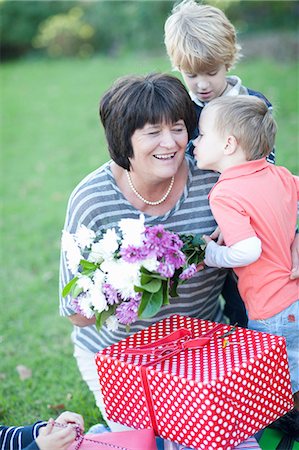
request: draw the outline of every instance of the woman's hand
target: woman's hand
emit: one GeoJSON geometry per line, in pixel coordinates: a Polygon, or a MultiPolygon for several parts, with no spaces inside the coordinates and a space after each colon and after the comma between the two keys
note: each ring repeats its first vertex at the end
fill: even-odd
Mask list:
{"type": "Polygon", "coordinates": [[[54,419],[50,419],[45,427],[41,427],[39,430],[39,434],[36,439],[36,443],[40,450],[66,450],[74,441],[77,435],[76,427],[70,424],[65,427],[61,429],[59,428],[54,430],[55,423],[54,419]]]}
{"type": "Polygon", "coordinates": [[[299,233],[296,233],[294,240],[291,247],[292,267],[290,278],[291,280],[298,279],[299,277],[299,233]]]}
{"type": "Polygon", "coordinates": [[[95,317],[93,317],[89,319],[84,316],[80,314],[74,314],[68,317],[71,322],[76,326],[83,327],[95,324],[96,320],[95,317]]]}
{"type": "MultiPolygon", "coordinates": [[[[210,236],[210,240],[214,240],[218,245],[223,245],[224,243],[223,235],[222,234],[219,227],[218,226],[210,236]]],[[[207,243],[209,242],[207,241],[206,241],[207,243]]]]}

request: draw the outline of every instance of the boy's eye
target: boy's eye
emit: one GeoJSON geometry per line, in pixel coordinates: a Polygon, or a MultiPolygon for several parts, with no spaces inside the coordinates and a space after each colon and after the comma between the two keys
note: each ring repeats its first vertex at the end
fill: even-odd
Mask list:
{"type": "Polygon", "coordinates": [[[196,74],[186,73],[184,74],[189,78],[196,78],[197,75],[196,74]]]}
{"type": "Polygon", "coordinates": [[[214,71],[212,71],[207,74],[210,76],[214,76],[219,72],[216,70],[214,71]]]}

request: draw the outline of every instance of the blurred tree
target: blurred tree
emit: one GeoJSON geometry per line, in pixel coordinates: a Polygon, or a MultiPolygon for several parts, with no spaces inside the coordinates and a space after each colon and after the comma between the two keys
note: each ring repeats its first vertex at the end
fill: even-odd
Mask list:
{"type": "Polygon", "coordinates": [[[57,57],[62,56],[70,56],[77,55],[83,57],[89,56],[93,53],[94,49],[90,42],[91,39],[95,32],[93,27],[83,19],[83,9],[79,6],[74,6],[65,14],[58,14],[50,17],[40,24],[38,33],[36,37],[34,37],[32,43],[34,48],[45,48],[49,56],[57,57]]]}
{"type": "MultiPolygon", "coordinates": [[[[24,54],[34,48],[45,51],[52,56],[78,55],[87,56],[94,52],[113,54],[124,51],[141,50],[148,51],[164,51],[163,37],[164,23],[172,8],[179,1],[155,0],[127,0],[115,1],[95,0],[30,1],[0,0],[1,30],[1,48],[2,58],[13,57],[24,54]]],[[[275,28],[296,29],[298,24],[299,6],[299,1],[291,1],[208,0],[202,3],[212,4],[224,10],[230,19],[241,33],[251,32],[275,28]]]]}
{"type": "Polygon", "coordinates": [[[12,0],[8,1],[2,0],[0,4],[1,42],[1,58],[5,59],[22,55],[32,48],[32,39],[36,34],[38,26],[44,19],[58,12],[63,12],[68,10],[74,2],[66,1],[18,1],[12,0]]]}

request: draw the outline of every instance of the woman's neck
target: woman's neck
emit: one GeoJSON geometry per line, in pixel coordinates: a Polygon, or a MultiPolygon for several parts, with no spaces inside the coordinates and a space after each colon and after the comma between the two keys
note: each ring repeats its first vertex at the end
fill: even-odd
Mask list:
{"type": "Polygon", "coordinates": [[[178,171],[174,176],[161,181],[155,180],[139,179],[135,172],[131,171],[129,173],[129,177],[125,169],[122,168],[114,163],[111,164],[111,170],[116,182],[124,197],[128,200],[131,205],[141,212],[152,216],[163,215],[173,208],[183,193],[188,177],[188,163],[184,160],[178,171]],[[141,199],[134,190],[148,202],[156,203],[158,204],[150,204],[141,199]]]}

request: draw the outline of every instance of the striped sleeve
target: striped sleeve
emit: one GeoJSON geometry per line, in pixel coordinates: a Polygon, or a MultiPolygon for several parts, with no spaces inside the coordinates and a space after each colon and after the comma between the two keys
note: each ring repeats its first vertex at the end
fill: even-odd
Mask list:
{"type": "Polygon", "coordinates": [[[32,425],[27,426],[13,427],[9,427],[0,425],[0,450],[40,450],[34,440],[38,437],[38,432],[41,427],[46,425],[46,422],[39,421],[32,425]]]}

